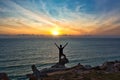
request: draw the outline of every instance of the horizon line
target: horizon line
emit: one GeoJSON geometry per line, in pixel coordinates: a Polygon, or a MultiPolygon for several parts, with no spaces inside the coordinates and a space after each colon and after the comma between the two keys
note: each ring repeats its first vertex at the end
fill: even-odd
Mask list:
{"type": "Polygon", "coordinates": [[[120,35],[69,35],[67,34],[55,36],[54,35],[50,35],[36,34],[38,35],[34,34],[16,34],[12,35],[8,34],[0,34],[0,38],[23,38],[21,37],[26,38],[47,38],[52,37],[50,38],[55,37],[55,38],[66,37],[73,37],[86,38],[120,38],[120,35]]]}

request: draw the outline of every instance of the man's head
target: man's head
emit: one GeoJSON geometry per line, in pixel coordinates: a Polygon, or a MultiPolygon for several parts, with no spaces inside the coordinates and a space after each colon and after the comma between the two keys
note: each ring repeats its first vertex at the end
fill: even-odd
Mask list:
{"type": "Polygon", "coordinates": [[[33,71],[37,69],[35,65],[32,65],[31,67],[33,71]]]}
{"type": "Polygon", "coordinates": [[[62,47],[62,45],[59,46],[62,47]]]}

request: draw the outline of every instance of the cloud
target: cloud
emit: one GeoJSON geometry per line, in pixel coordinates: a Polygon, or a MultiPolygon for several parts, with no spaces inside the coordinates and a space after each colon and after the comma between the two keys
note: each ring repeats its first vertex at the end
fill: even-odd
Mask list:
{"type": "MultiPolygon", "coordinates": [[[[8,6],[1,7],[0,10],[2,10],[0,13],[3,12],[5,12],[9,11],[12,15],[2,15],[0,14],[0,18],[2,16],[2,17],[0,20],[0,27],[1,31],[0,34],[4,32],[7,33],[7,32],[12,34],[12,31],[15,35],[15,33],[20,34],[25,34],[23,33],[30,34],[50,34],[49,32],[53,29],[57,28],[63,33],[61,34],[80,35],[110,35],[115,34],[113,35],[118,35],[119,33],[118,29],[120,29],[120,19],[119,10],[117,9],[112,9],[112,10],[108,12],[100,10],[96,10],[94,11],[98,11],[98,12],[92,14],[88,12],[84,12],[85,7],[88,7],[84,4],[76,5],[74,9],[72,9],[65,5],[70,4],[68,3],[63,3],[63,6],[57,6],[52,4],[54,3],[51,3],[51,5],[44,1],[39,1],[36,3],[37,2],[33,0],[32,2],[26,1],[23,6],[22,1],[16,2],[15,2],[11,0],[6,0],[8,1],[2,1],[2,5],[3,4],[8,6]],[[29,5],[26,4],[28,3],[29,5]],[[38,5],[39,3],[39,7],[38,5]],[[98,13],[99,11],[100,13],[98,13]],[[22,3],[19,3],[20,2],[22,3]],[[34,7],[31,7],[32,6],[34,7]]],[[[96,2],[95,7],[97,7],[96,9],[100,8],[101,5],[102,8],[106,6],[104,5],[107,4],[108,4],[108,0],[101,1],[97,1],[95,0],[96,2]],[[102,6],[103,4],[104,6],[102,6]]]]}

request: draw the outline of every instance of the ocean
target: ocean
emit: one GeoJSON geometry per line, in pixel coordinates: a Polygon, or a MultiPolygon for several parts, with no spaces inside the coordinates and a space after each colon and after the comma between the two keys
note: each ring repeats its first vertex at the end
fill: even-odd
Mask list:
{"type": "Polygon", "coordinates": [[[26,74],[32,73],[31,66],[33,64],[35,64],[39,70],[44,68],[48,68],[58,62],[58,50],[54,44],[55,43],[59,44],[58,45],[62,44],[63,46],[67,41],[68,43],[64,50],[64,54],[66,55],[69,60],[69,63],[65,65],[68,67],[71,67],[80,63],[84,65],[88,65],[95,66],[100,65],[105,62],[108,61],[120,60],[120,38],[67,38],[60,38],[56,37],[58,38],[1,38],[0,41],[0,72],[4,72],[7,73],[11,80],[29,80],[26,78],[26,74]]]}

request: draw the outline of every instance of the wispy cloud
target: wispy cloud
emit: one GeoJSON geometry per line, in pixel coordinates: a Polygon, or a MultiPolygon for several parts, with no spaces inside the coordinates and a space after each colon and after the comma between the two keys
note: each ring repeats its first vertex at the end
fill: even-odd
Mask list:
{"type": "Polygon", "coordinates": [[[61,2],[62,6],[58,6],[53,4],[52,1],[46,2],[42,0],[34,0],[30,2],[29,0],[24,1],[10,0],[5,0],[7,1],[1,0],[0,3],[4,6],[0,6],[0,34],[8,34],[6,33],[17,34],[50,34],[49,32],[53,29],[58,29],[63,33],[61,34],[80,35],[120,35],[119,28],[120,30],[120,18],[118,5],[116,2],[117,6],[116,7],[111,9],[112,10],[107,11],[108,8],[112,8],[110,7],[105,8],[107,7],[105,6],[111,6],[108,4],[113,4],[106,0],[100,1],[96,0],[92,0],[95,2],[94,6],[93,13],[88,12],[90,11],[85,11],[85,7],[86,9],[87,7],[85,3],[81,4],[73,5],[75,6],[74,9],[70,8],[74,6],[69,7],[66,5],[70,3],[61,2]],[[99,9],[101,10],[96,10],[99,9]]]}

